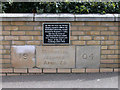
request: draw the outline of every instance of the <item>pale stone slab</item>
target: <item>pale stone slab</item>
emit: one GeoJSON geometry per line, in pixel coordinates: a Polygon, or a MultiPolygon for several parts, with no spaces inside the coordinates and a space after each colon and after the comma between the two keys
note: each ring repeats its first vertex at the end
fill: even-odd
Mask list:
{"type": "Polygon", "coordinates": [[[115,21],[120,21],[120,14],[114,14],[115,17],[115,21]]]}
{"type": "Polygon", "coordinates": [[[115,18],[113,14],[102,14],[104,15],[98,14],[75,14],[75,18],[76,16],[75,21],[114,21],[114,17],[115,18]]]}
{"type": "Polygon", "coordinates": [[[11,48],[12,54],[12,58],[11,63],[12,61],[12,67],[17,68],[31,68],[35,66],[35,46],[26,45],[24,46],[12,46],[12,50],[11,48]]]}
{"type": "Polygon", "coordinates": [[[35,21],[74,21],[74,15],[72,14],[35,14],[35,21]]]}
{"type": "Polygon", "coordinates": [[[36,49],[36,55],[37,63],[37,67],[42,68],[75,68],[75,47],[73,46],[37,46],[36,49]]]}
{"type": "Polygon", "coordinates": [[[118,21],[120,20],[119,18],[120,14],[102,14],[104,15],[98,14],[34,14],[36,15],[29,13],[26,14],[22,13],[18,14],[16,13],[12,14],[6,13],[2,14],[4,13],[0,14],[0,21],[118,21]]]}
{"type": "Polygon", "coordinates": [[[100,62],[100,46],[77,46],[76,49],[76,68],[99,68],[100,62]]]}
{"type": "Polygon", "coordinates": [[[9,13],[5,14],[7,13],[4,13],[0,14],[0,21],[33,21],[33,17],[34,15],[30,13],[25,14],[23,13],[18,13],[20,14],[15,13],[13,14],[9,13]]]}

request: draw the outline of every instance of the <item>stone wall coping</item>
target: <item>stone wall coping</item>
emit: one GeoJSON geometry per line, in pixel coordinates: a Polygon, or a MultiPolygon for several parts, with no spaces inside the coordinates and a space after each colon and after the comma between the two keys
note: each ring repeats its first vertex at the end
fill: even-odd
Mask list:
{"type": "Polygon", "coordinates": [[[8,13],[2,14],[4,13],[0,14],[0,21],[120,21],[120,14],[64,14],[66,13],[60,14],[40,14],[26,13],[27,14],[23,13],[11,13],[13,14],[8,13]]]}
{"type": "Polygon", "coordinates": [[[0,14],[0,21],[33,21],[33,19],[34,15],[31,13],[27,13],[25,14],[21,13],[17,13],[9,14],[11,13],[6,13],[4,14],[0,14]]]}

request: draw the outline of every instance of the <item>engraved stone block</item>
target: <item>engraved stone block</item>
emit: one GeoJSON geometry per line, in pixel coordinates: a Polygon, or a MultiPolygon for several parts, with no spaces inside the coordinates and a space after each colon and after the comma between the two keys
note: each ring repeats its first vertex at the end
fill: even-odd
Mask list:
{"type": "Polygon", "coordinates": [[[37,66],[37,67],[44,68],[74,68],[75,66],[75,47],[73,46],[37,46],[36,51],[37,66]]]}
{"type": "Polygon", "coordinates": [[[100,46],[77,46],[76,49],[76,68],[99,68],[100,62],[100,46]]]}
{"type": "Polygon", "coordinates": [[[12,61],[11,59],[12,63],[12,67],[19,68],[31,68],[35,66],[35,46],[30,46],[26,45],[24,46],[12,46],[12,61]]]}

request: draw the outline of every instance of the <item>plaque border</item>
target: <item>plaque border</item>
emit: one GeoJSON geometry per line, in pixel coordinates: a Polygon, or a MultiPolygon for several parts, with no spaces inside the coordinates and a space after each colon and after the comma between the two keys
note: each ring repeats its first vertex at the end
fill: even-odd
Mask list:
{"type": "Polygon", "coordinates": [[[70,25],[72,24],[68,23],[44,23],[42,24],[43,34],[43,45],[70,45],[70,25]],[[55,43],[50,44],[52,43],[44,43],[44,24],[69,24],[69,43],[56,43],[54,44],[55,43]]]}

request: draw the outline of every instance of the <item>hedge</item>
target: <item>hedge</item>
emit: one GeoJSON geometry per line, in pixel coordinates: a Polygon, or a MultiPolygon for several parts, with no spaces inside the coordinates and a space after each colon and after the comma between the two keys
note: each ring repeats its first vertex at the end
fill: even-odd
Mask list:
{"type": "Polygon", "coordinates": [[[74,13],[83,14],[87,14],[92,13],[90,14],[98,13],[102,14],[109,13],[120,13],[120,1],[118,2],[80,2],[82,3],[78,2],[55,2],[57,3],[53,2],[16,2],[10,3],[6,2],[2,3],[2,9],[3,13],[74,13]]]}

